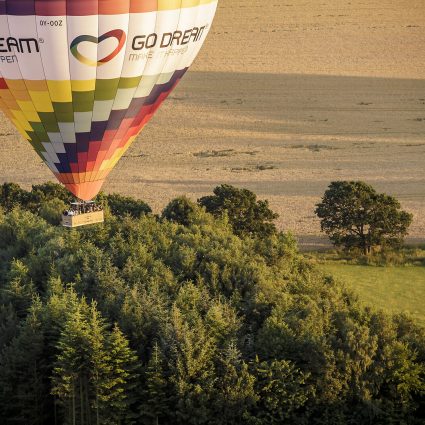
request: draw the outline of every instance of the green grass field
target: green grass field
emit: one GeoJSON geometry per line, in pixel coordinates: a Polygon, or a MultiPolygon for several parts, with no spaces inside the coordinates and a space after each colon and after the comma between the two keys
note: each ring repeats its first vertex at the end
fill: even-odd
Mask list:
{"type": "Polygon", "coordinates": [[[413,266],[395,267],[391,266],[383,267],[366,266],[345,264],[334,262],[328,262],[318,265],[321,269],[331,274],[338,279],[342,280],[347,286],[355,291],[364,303],[393,313],[402,312],[410,313],[415,318],[423,325],[425,325],[425,267],[413,266]]]}

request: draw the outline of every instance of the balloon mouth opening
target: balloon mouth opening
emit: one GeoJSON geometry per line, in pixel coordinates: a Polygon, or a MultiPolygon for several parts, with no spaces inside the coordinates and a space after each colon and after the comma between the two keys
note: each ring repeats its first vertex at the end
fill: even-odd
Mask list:
{"type": "Polygon", "coordinates": [[[89,201],[96,197],[100,190],[105,180],[96,180],[98,181],[71,184],[67,183],[64,184],[67,189],[77,198],[83,201],[89,201]]]}

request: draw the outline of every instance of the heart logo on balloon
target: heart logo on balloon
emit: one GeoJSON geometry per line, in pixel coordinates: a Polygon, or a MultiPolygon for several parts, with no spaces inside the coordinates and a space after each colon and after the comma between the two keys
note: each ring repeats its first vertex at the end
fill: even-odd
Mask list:
{"type": "Polygon", "coordinates": [[[76,59],[82,63],[86,65],[95,67],[103,65],[115,58],[119,53],[122,49],[125,43],[126,39],[126,33],[122,30],[116,29],[108,32],[98,37],[93,36],[89,35],[82,35],[75,38],[72,42],[70,46],[71,52],[76,59]],[[110,38],[114,38],[118,41],[118,45],[110,54],[99,60],[93,60],[83,55],[78,51],[78,47],[80,43],[84,42],[88,42],[98,44],[110,38]]]}

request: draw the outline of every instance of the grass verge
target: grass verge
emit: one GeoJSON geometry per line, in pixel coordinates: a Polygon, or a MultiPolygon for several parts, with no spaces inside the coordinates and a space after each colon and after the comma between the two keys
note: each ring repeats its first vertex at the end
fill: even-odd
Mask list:
{"type": "Polygon", "coordinates": [[[410,314],[421,324],[425,326],[425,267],[417,266],[391,266],[381,267],[362,265],[355,265],[329,261],[317,265],[324,271],[330,274],[336,278],[344,281],[347,286],[357,293],[360,299],[366,304],[393,313],[405,312],[410,314]]]}

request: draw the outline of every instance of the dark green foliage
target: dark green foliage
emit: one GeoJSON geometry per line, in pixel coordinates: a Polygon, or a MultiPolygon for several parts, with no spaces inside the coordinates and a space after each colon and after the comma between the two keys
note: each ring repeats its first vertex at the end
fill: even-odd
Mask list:
{"type": "Polygon", "coordinates": [[[34,300],[34,304],[26,318],[21,322],[13,339],[3,346],[0,356],[0,415],[3,424],[43,425],[48,415],[49,388],[46,381],[48,368],[44,356],[44,337],[42,331],[42,325],[40,321],[40,310],[41,306],[38,300],[34,300]]]}
{"type": "MultiPolygon", "coordinates": [[[[31,191],[27,191],[23,189],[18,185],[14,183],[6,183],[0,186],[0,206],[4,211],[9,212],[15,208],[19,208],[39,215],[50,224],[55,225],[60,224],[63,211],[69,207],[70,203],[75,201],[73,195],[62,185],[56,183],[48,182],[40,185],[33,185],[31,191]]],[[[145,202],[129,197],[122,196],[118,194],[111,194],[107,195],[101,192],[96,198],[95,201],[104,207],[106,215],[112,214],[117,217],[121,218],[127,215],[134,218],[139,218],[152,212],[151,208],[145,202]]]]}
{"type": "Polygon", "coordinates": [[[316,213],[321,220],[321,230],[327,233],[334,244],[348,248],[358,248],[366,255],[371,253],[373,247],[392,247],[399,246],[406,235],[413,218],[411,214],[401,210],[401,205],[396,199],[385,194],[378,194],[372,186],[360,181],[340,181],[331,183],[323,198],[321,203],[317,204],[316,213]]]}
{"type": "Polygon", "coordinates": [[[6,212],[10,211],[14,208],[18,206],[25,205],[28,201],[29,197],[28,192],[20,188],[19,184],[11,183],[4,183],[0,188],[0,204],[6,212]]]}
{"type": "Polygon", "coordinates": [[[403,424],[422,425],[425,420],[425,331],[403,315],[392,317],[360,306],[355,297],[332,279],[323,275],[297,252],[292,236],[274,232],[256,238],[235,236],[226,217],[216,219],[202,208],[195,206],[187,224],[158,219],[149,213],[138,218],[110,216],[103,225],[71,230],[51,225],[37,214],[17,208],[6,213],[0,210],[0,416],[2,424],[149,425],[171,424],[258,425],[281,424],[367,424],[372,425],[403,424]]]}
{"type": "Polygon", "coordinates": [[[34,212],[38,212],[46,203],[50,206],[45,208],[45,219],[55,225],[57,220],[48,220],[55,216],[48,210],[57,207],[59,212],[62,213],[64,206],[73,200],[72,195],[66,190],[64,186],[59,184],[49,182],[38,185],[33,185],[31,192],[20,188],[20,186],[14,183],[4,183],[0,188],[0,204],[4,209],[6,211],[10,211],[14,208],[19,207],[34,212]]]}
{"type": "Polygon", "coordinates": [[[257,196],[252,192],[246,189],[241,189],[228,185],[222,185],[214,188],[214,195],[201,198],[198,203],[206,208],[206,211],[212,214],[216,217],[221,217],[225,212],[236,235],[241,236],[255,236],[260,237],[269,236],[276,232],[276,228],[273,222],[279,215],[270,210],[267,200],[257,200],[257,196]]]}
{"type": "Polygon", "coordinates": [[[31,192],[31,197],[34,203],[40,203],[44,200],[60,200],[65,203],[71,202],[74,198],[72,194],[62,185],[56,183],[49,182],[38,185],[33,185],[31,192]]]}
{"type": "Polygon", "coordinates": [[[64,417],[64,423],[76,423],[115,424],[121,423],[126,419],[130,405],[130,390],[134,389],[135,371],[137,358],[129,347],[128,342],[116,325],[109,333],[95,305],[87,306],[83,300],[76,310],[69,312],[62,329],[57,344],[57,356],[53,368],[52,387],[51,391],[58,399],[63,407],[64,417]]]}
{"type": "Polygon", "coordinates": [[[25,317],[33,301],[33,299],[36,294],[36,289],[33,284],[28,275],[28,268],[19,260],[14,260],[12,262],[6,283],[0,288],[1,298],[6,305],[8,304],[12,305],[14,310],[18,316],[25,317]]]}
{"type": "Polygon", "coordinates": [[[242,354],[232,342],[223,352],[217,367],[217,391],[213,401],[214,405],[214,409],[217,413],[215,418],[212,418],[212,423],[221,424],[235,424],[252,419],[251,415],[256,406],[256,402],[260,400],[259,394],[255,390],[256,376],[255,372],[251,374],[248,366],[242,359],[242,354]]]}
{"type": "Polygon", "coordinates": [[[140,419],[143,424],[151,425],[157,425],[160,423],[167,423],[167,419],[172,417],[171,406],[171,401],[170,390],[164,368],[165,359],[157,342],[155,342],[150,359],[146,367],[143,378],[143,386],[141,396],[141,402],[139,410],[140,419]]]}
{"type": "Polygon", "coordinates": [[[191,201],[187,198],[182,196],[171,201],[162,212],[162,218],[172,222],[180,224],[186,226],[190,225],[193,221],[193,217],[197,209],[197,205],[191,201]]]}
{"type": "Polygon", "coordinates": [[[62,213],[69,207],[66,203],[59,199],[52,199],[46,201],[42,203],[39,211],[39,215],[49,223],[53,225],[60,225],[62,218],[62,213]]]}
{"type": "Polygon", "coordinates": [[[121,217],[128,215],[134,218],[138,218],[144,215],[152,213],[152,211],[148,204],[147,204],[141,200],[137,200],[133,198],[129,197],[122,196],[118,194],[112,194],[106,195],[104,197],[107,203],[112,214],[121,217]]]}
{"type": "Polygon", "coordinates": [[[178,307],[174,306],[171,311],[171,320],[168,338],[168,342],[170,349],[168,361],[171,375],[170,380],[172,384],[173,392],[176,396],[176,413],[180,423],[191,424],[207,424],[213,415],[212,406],[214,391],[215,372],[214,367],[214,359],[216,355],[216,346],[214,340],[208,333],[206,328],[198,314],[197,308],[192,303],[203,302],[197,298],[189,300],[187,316],[178,307]]]}
{"type": "Polygon", "coordinates": [[[283,360],[274,360],[270,362],[260,362],[257,357],[253,364],[253,368],[254,374],[257,378],[255,386],[258,397],[257,412],[258,410],[257,418],[262,423],[283,425],[284,424],[293,424],[297,419],[297,412],[308,401],[310,388],[306,385],[307,377],[300,371],[296,369],[294,365],[287,361],[283,360]]]}

